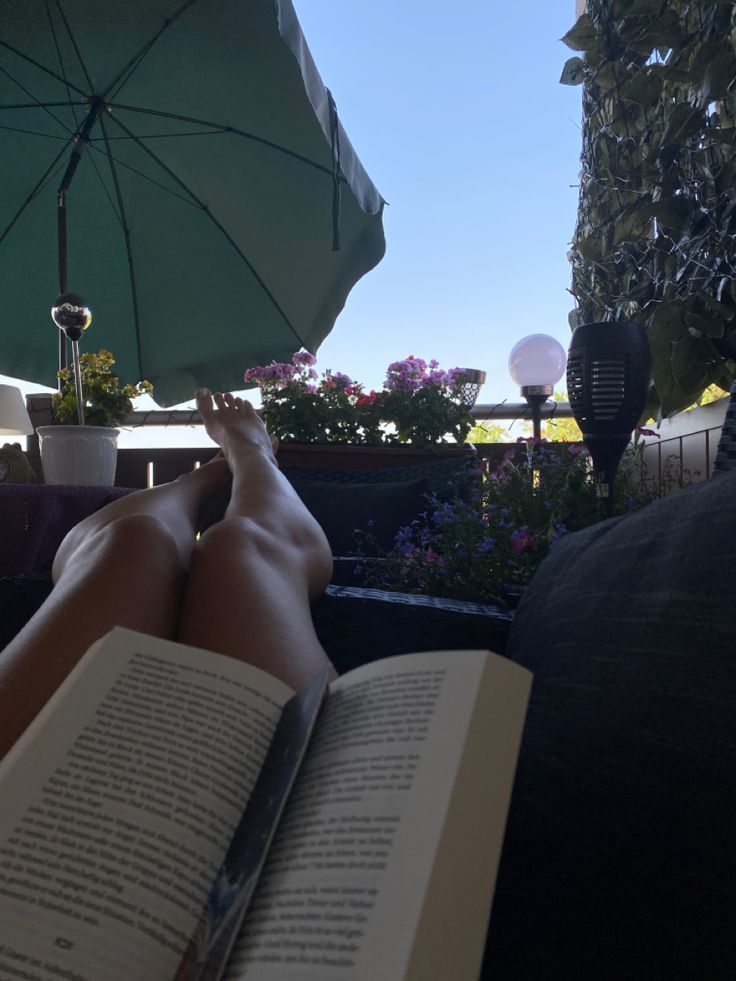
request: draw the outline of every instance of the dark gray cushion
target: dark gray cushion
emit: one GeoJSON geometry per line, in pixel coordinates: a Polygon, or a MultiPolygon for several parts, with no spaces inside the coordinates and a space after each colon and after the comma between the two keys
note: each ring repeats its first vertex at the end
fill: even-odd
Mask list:
{"type": "Polygon", "coordinates": [[[303,502],[324,530],[334,555],[352,555],[357,551],[355,529],[370,531],[373,544],[380,549],[390,549],[399,528],[410,523],[427,507],[426,497],[430,483],[425,479],[376,483],[341,483],[301,478],[289,473],[289,478],[303,502]]]}
{"type": "Polygon", "coordinates": [[[562,540],[541,567],[519,607],[506,654],[533,670],[535,678],[513,797],[490,931],[484,977],[516,981],[672,981],[732,979],[736,970],[736,638],[736,474],[731,471],[624,518],[608,521],[562,540]]]}

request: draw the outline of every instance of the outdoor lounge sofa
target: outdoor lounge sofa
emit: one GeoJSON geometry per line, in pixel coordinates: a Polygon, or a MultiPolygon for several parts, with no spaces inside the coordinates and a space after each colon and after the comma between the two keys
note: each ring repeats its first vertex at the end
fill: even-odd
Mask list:
{"type": "MultiPolygon", "coordinates": [[[[428,647],[494,646],[535,673],[499,874],[482,978],[497,981],[728,981],[736,976],[736,570],[733,557],[736,522],[736,471],[679,492],[625,518],[616,518],[565,538],[542,565],[514,616],[501,608],[476,615],[480,637],[468,644],[469,616],[408,601],[414,620],[397,632],[396,604],[370,600],[358,625],[338,587],[326,603],[319,635],[346,649],[350,664],[386,645],[397,650],[428,647]]],[[[3,488],[2,626],[7,636],[48,590],[48,580],[39,574],[48,566],[61,523],[76,521],[90,504],[85,490],[62,489],[42,508],[42,489],[29,487],[11,503],[9,489],[3,488]],[[29,601],[12,621],[22,595],[29,601]]]]}
{"type": "MultiPolygon", "coordinates": [[[[282,468],[299,494],[325,530],[335,558],[333,582],[312,610],[317,634],[340,674],[373,659],[430,647],[492,649],[503,653],[513,613],[506,604],[480,604],[364,588],[354,573],[357,561],[349,556],[356,551],[354,529],[370,527],[376,546],[389,547],[397,530],[425,509],[428,492],[443,494],[475,477],[473,456],[389,469],[361,470],[282,468]]],[[[51,587],[50,572],[54,554],[66,532],[84,517],[130,489],[10,484],[0,486],[0,511],[4,516],[0,550],[0,649],[8,643],[48,595],[51,587]]],[[[223,514],[228,495],[224,493],[220,500],[215,500],[204,524],[210,524],[223,514]]]]}

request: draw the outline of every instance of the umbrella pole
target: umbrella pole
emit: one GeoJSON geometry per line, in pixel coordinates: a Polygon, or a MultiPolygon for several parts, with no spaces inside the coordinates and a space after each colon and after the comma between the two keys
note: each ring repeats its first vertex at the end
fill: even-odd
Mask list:
{"type": "MultiPolygon", "coordinates": [[[[57,219],[59,288],[61,296],[67,296],[67,246],[66,223],[66,189],[63,185],[58,193],[57,219]]],[[[82,387],[78,340],[72,339],[72,356],[77,408],[78,425],[84,425],[84,403],[82,387]]],[[[59,372],[65,370],[67,366],[67,333],[62,328],[59,332],[59,372]]],[[[58,386],[61,390],[61,379],[58,386]]]]}
{"type": "MultiPolygon", "coordinates": [[[[57,216],[58,266],[59,284],[59,295],[66,294],[68,273],[67,258],[66,206],[66,189],[60,189],[58,193],[57,216]]],[[[59,371],[65,370],[67,366],[67,338],[65,332],[59,331],[58,364],[59,371]]],[[[61,389],[61,380],[59,380],[59,388],[61,389]]]]}
{"type": "MultiPolygon", "coordinates": [[[[58,260],[59,272],[60,299],[67,296],[67,245],[66,194],[79,164],[83,152],[89,144],[91,130],[105,106],[103,99],[95,95],[89,101],[90,109],[74,140],[74,146],[65,172],[58,190],[57,207],[58,260]]],[[[79,324],[74,326],[73,334],[63,329],[59,344],[59,369],[63,370],[67,366],[66,347],[67,337],[72,341],[72,354],[79,425],[84,425],[84,406],[82,394],[78,341],[84,327],[79,324]]]]}

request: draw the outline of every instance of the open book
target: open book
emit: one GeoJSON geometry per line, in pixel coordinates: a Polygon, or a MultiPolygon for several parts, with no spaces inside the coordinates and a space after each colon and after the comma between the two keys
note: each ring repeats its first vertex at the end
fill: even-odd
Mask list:
{"type": "Polygon", "coordinates": [[[329,684],[320,677],[297,695],[267,673],[222,656],[117,628],[92,647],[0,766],[0,977],[55,981],[177,981],[224,976],[231,981],[441,981],[477,979],[530,683],[529,672],[500,657],[477,651],[403,655],[364,666],[329,684]]]}

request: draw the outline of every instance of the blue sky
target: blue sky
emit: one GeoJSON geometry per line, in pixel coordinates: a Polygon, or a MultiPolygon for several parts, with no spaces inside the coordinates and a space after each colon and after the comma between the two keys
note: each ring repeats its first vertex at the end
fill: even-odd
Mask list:
{"type": "MultiPolygon", "coordinates": [[[[334,329],[318,352],[318,367],[342,371],[370,387],[380,387],[387,364],[410,354],[439,360],[442,367],[478,367],[489,373],[480,402],[517,401],[520,395],[507,373],[507,357],[515,342],[528,333],[551,333],[567,348],[570,270],[566,255],[575,222],[580,135],[580,89],[561,86],[558,81],[565,60],[572,54],[558,39],[574,24],[574,0],[534,0],[524,3],[495,0],[469,0],[457,6],[435,0],[294,0],[302,26],[323,80],[334,95],[343,123],[364,165],[388,203],[385,211],[386,255],[380,265],[356,285],[334,329]]],[[[38,385],[23,385],[23,391],[40,390],[38,385]]]]}
{"type": "Polygon", "coordinates": [[[334,330],[319,350],[319,365],[344,371],[371,386],[380,384],[387,363],[408,354],[438,359],[443,366],[483,367],[489,375],[481,401],[518,400],[518,391],[508,376],[506,362],[512,345],[527,333],[549,333],[569,346],[570,270],[566,255],[575,220],[580,144],[580,89],[560,85],[558,80],[569,50],[558,40],[574,22],[574,0],[522,3],[476,0],[459,5],[418,0],[335,3],[331,0],[296,0],[300,20],[325,84],[331,88],[344,124],[369,173],[389,203],[385,211],[387,251],[382,263],[355,287],[334,330]]]}

